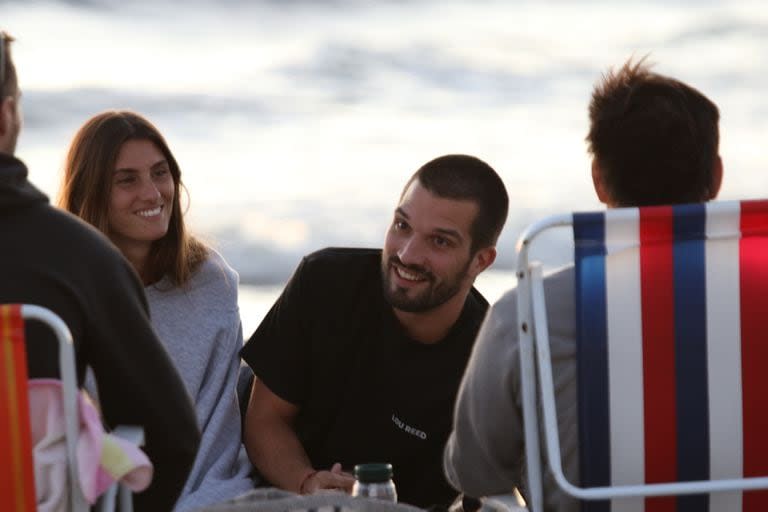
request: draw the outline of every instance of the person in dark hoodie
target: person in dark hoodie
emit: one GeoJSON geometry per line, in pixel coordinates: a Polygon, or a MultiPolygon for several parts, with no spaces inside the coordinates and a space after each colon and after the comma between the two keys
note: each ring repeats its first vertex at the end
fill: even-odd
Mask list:
{"type": "MultiPolygon", "coordinates": [[[[46,307],[60,316],[72,332],[75,347],[78,381],[82,386],[86,365],[93,369],[100,394],[103,418],[108,427],[119,425],[137,425],[143,427],[146,441],[144,448],[154,465],[154,477],[149,489],[133,497],[136,510],[170,511],[180,493],[192,466],[201,437],[191,401],[168,355],[156,337],[149,322],[147,304],[140,281],[130,265],[100,233],[75,217],[52,207],[47,197],[27,180],[27,167],[13,155],[22,125],[22,116],[19,103],[21,95],[10,51],[11,36],[0,31],[0,236],[3,248],[0,252],[0,303],[29,303],[46,307]]],[[[43,327],[31,322],[26,331],[29,378],[58,377],[57,350],[53,336],[43,327]]]]}

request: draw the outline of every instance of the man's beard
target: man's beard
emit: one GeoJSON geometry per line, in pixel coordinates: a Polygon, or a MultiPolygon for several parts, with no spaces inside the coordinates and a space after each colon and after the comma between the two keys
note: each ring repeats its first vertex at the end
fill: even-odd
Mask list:
{"type": "Polygon", "coordinates": [[[382,279],[384,296],[388,303],[394,308],[411,313],[423,313],[439,307],[455,296],[461,289],[464,280],[468,273],[471,258],[468,259],[466,264],[463,268],[448,279],[436,284],[436,276],[419,265],[404,265],[398,257],[393,255],[389,257],[387,261],[382,261],[382,279]],[[419,285],[427,284],[426,288],[415,295],[409,295],[409,291],[413,293],[410,289],[397,286],[392,283],[390,270],[395,271],[392,264],[396,264],[407,271],[418,275],[424,279],[419,285]]]}

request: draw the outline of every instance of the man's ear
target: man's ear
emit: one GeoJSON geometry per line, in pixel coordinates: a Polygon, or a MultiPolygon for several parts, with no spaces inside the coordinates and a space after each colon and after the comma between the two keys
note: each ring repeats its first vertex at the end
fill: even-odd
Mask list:
{"type": "Polygon", "coordinates": [[[711,177],[711,181],[709,189],[709,194],[707,200],[715,199],[719,192],[722,184],[723,172],[723,164],[720,155],[717,155],[713,163],[713,167],[711,177]]]}
{"type": "Polygon", "coordinates": [[[7,96],[0,99],[0,152],[5,153],[12,152],[12,147],[15,143],[14,140],[15,135],[14,129],[16,100],[12,97],[7,96]]]}
{"type": "Polygon", "coordinates": [[[475,253],[471,267],[472,267],[471,272],[475,277],[481,273],[491,265],[495,261],[497,253],[495,246],[491,246],[480,249],[475,253]]]}
{"type": "Polygon", "coordinates": [[[9,96],[0,97],[0,137],[7,135],[11,129],[11,125],[13,118],[15,101],[13,97],[9,96]]]}
{"type": "Polygon", "coordinates": [[[609,195],[608,195],[603,178],[602,170],[596,158],[592,158],[591,170],[593,186],[599,201],[607,205],[610,205],[609,195]]]}

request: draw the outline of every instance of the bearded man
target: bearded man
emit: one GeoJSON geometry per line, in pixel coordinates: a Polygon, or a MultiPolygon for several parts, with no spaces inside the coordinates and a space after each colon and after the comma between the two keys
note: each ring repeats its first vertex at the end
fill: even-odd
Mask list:
{"type": "Polygon", "coordinates": [[[406,183],[381,249],[328,248],[305,257],[280,296],[240,354],[256,374],[246,415],[244,441],[251,460],[269,483],[303,495],[324,489],[350,490],[355,479],[349,474],[355,464],[385,460],[393,465],[399,500],[417,506],[448,505],[457,495],[444,478],[441,464],[442,450],[451,429],[454,400],[479,327],[489,304],[473,286],[475,278],[496,260],[495,245],[508,213],[508,196],[500,176],[484,161],[468,155],[444,155],[425,164],[406,183]]]}

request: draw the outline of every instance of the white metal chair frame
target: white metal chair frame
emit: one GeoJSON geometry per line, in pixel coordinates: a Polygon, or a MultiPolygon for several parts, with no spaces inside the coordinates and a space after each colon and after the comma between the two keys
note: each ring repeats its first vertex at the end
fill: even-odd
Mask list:
{"type": "MultiPolygon", "coordinates": [[[[70,330],[62,319],[49,309],[37,305],[21,304],[21,316],[26,320],[35,320],[46,324],[55,333],[59,346],[59,365],[63,391],[63,401],[65,421],[66,447],[71,511],[76,512],[90,510],[79,484],[77,452],[77,443],[79,432],[78,389],[73,341],[70,330]]],[[[132,495],[129,489],[123,485],[112,485],[101,499],[98,508],[98,512],[114,512],[117,494],[121,512],[131,512],[133,508],[132,495]]],[[[112,433],[137,444],[143,444],[143,430],[139,427],[119,426],[112,433]]]]}
{"type": "Polygon", "coordinates": [[[519,238],[517,243],[518,313],[518,332],[520,348],[521,378],[521,388],[526,455],[528,474],[529,508],[535,512],[543,510],[542,473],[538,427],[539,423],[537,405],[537,381],[540,388],[547,462],[559,487],[568,494],[576,498],[586,500],[600,500],[623,497],[681,495],[741,490],[768,489],[768,477],[757,477],[649,484],[609,486],[584,488],[569,482],[563,473],[558,433],[542,270],[540,262],[529,263],[529,251],[532,241],[545,230],[556,227],[573,226],[572,214],[562,214],[546,218],[529,226],[519,238]]]}
{"type": "Polygon", "coordinates": [[[23,304],[21,308],[21,316],[26,320],[36,320],[45,324],[55,333],[59,346],[59,366],[62,382],[66,440],[66,448],[68,464],[68,473],[70,493],[70,503],[72,511],[87,511],[88,507],[79,485],[77,457],[77,440],[79,433],[79,423],[76,369],[72,336],[70,330],[60,317],[47,308],[35,305],[23,304]]]}
{"type": "MultiPolygon", "coordinates": [[[[114,512],[118,510],[121,512],[133,512],[133,506],[132,491],[125,485],[115,483],[99,499],[97,508],[97,512],[114,512]],[[116,510],[116,504],[119,505],[116,510]]],[[[117,426],[112,432],[112,434],[140,446],[144,444],[144,433],[142,427],[130,426],[117,426]]]]}

